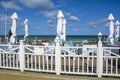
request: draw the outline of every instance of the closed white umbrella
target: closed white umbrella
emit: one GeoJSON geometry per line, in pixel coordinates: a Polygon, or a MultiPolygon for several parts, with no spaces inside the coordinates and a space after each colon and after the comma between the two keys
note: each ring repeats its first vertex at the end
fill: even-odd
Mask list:
{"type": "Polygon", "coordinates": [[[109,37],[113,37],[114,31],[114,21],[113,23],[114,18],[112,14],[110,14],[108,18],[109,25],[108,23],[109,29],[109,37]]]}
{"type": "Polygon", "coordinates": [[[57,17],[58,18],[57,29],[57,35],[55,39],[55,42],[61,40],[62,36],[61,32],[63,24],[63,20],[64,16],[61,10],[59,10],[57,17]]]}
{"type": "Polygon", "coordinates": [[[61,35],[61,33],[63,21],[64,16],[61,10],[59,10],[57,17],[58,18],[57,29],[57,34],[60,35],[61,35]]]}
{"type": "Polygon", "coordinates": [[[11,15],[12,23],[11,29],[12,35],[10,39],[10,43],[12,44],[15,44],[16,40],[16,21],[18,18],[16,11],[15,13],[13,13],[12,17],[11,15]]]}
{"type": "Polygon", "coordinates": [[[24,41],[26,41],[29,33],[28,32],[28,20],[27,18],[24,22],[25,28],[25,32],[24,41]]]}
{"type": "Polygon", "coordinates": [[[113,36],[114,32],[114,21],[113,23],[114,18],[112,14],[109,14],[108,21],[109,30],[109,34],[108,39],[111,45],[114,44],[114,40],[113,36]]]}
{"type": "Polygon", "coordinates": [[[115,24],[116,28],[115,26],[115,40],[118,41],[119,35],[119,30],[120,24],[118,20],[117,20],[115,24]]]}
{"type": "Polygon", "coordinates": [[[63,19],[63,23],[62,30],[63,40],[66,41],[66,21],[67,20],[63,19]]]}

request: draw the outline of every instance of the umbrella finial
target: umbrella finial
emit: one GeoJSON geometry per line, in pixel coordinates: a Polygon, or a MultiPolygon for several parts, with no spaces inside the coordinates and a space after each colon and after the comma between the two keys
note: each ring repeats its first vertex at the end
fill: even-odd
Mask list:
{"type": "Polygon", "coordinates": [[[15,11],[11,17],[13,19],[18,19],[17,13],[15,11]]]}
{"type": "Polygon", "coordinates": [[[109,20],[114,20],[114,18],[112,14],[113,13],[110,13],[108,19],[109,20]]]}
{"type": "Polygon", "coordinates": [[[59,10],[57,17],[58,18],[63,18],[64,16],[61,10],[59,10]]]}
{"type": "Polygon", "coordinates": [[[115,24],[117,26],[119,26],[120,24],[118,20],[117,20],[115,24]]]}

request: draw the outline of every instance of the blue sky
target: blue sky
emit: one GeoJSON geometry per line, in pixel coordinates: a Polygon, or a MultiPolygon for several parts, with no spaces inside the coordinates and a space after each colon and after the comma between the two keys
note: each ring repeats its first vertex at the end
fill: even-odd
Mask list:
{"type": "Polygon", "coordinates": [[[10,18],[11,15],[15,12],[17,13],[19,18],[17,21],[17,35],[24,35],[24,25],[23,23],[26,18],[28,18],[29,22],[29,35],[56,35],[57,17],[58,10],[62,10],[63,13],[67,22],[66,29],[67,35],[97,35],[99,31],[101,31],[103,35],[108,35],[108,29],[107,25],[108,21],[107,19],[109,14],[112,13],[115,19],[114,22],[117,20],[120,20],[120,0],[7,0],[0,0],[0,35],[4,35],[4,24],[5,10],[6,4],[8,9],[7,26],[7,31],[10,30],[12,21],[10,18]]]}

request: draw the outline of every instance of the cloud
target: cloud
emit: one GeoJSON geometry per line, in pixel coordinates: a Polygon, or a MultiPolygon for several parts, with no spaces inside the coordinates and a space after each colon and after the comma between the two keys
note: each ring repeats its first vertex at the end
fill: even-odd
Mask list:
{"type": "Polygon", "coordinates": [[[92,27],[96,27],[104,22],[107,22],[107,18],[104,18],[96,21],[93,21],[86,24],[90,25],[92,27]]]}
{"type": "Polygon", "coordinates": [[[65,15],[68,19],[68,20],[73,21],[75,22],[80,21],[79,17],[75,16],[73,16],[70,12],[66,12],[65,15]]]}
{"type": "Polygon", "coordinates": [[[20,3],[28,7],[29,8],[35,8],[48,9],[53,9],[54,7],[54,5],[52,1],[50,0],[19,0],[20,3]]]}
{"type": "Polygon", "coordinates": [[[56,26],[55,20],[57,23],[56,19],[57,21],[57,15],[58,11],[57,10],[53,10],[51,11],[44,11],[43,16],[47,18],[47,23],[49,28],[50,26],[52,28],[56,26]]]}
{"type": "MultiPolygon", "coordinates": [[[[5,16],[3,14],[0,18],[0,22],[3,23],[5,23],[5,16]]],[[[11,19],[9,15],[6,17],[7,23],[7,24],[11,24],[11,19]]]]}
{"type": "Polygon", "coordinates": [[[66,11],[65,16],[70,17],[71,15],[71,13],[67,12],[66,11]]]}
{"type": "Polygon", "coordinates": [[[59,9],[60,8],[66,7],[66,3],[65,0],[57,0],[57,1],[59,5],[55,5],[57,6],[55,7],[59,9]]]}
{"type": "Polygon", "coordinates": [[[46,11],[40,11],[35,14],[35,15],[40,16],[42,16],[46,18],[47,19],[47,23],[48,27],[54,27],[56,24],[55,20],[56,22],[57,20],[57,16],[58,10],[53,10],[49,11],[45,10],[46,11]]]}
{"type": "Polygon", "coordinates": [[[4,22],[5,21],[5,17],[1,16],[0,18],[0,22],[4,22]]]}
{"type": "Polygon", "coordinates": [[[57,16],[58,11],[54,10],[52,11],[44,11],[43,13],[44,17],[53,19],[58,17],[57,16]]]}
{"type": "Polygon", "coordinates": [[[53,19],[49,19],[47,22],[48,24],[52,24],[53,23],[53,19]]]}
{"type": "Polygon", "coordinates": [[[100,24],[97,22],[91,22],[87,23],[87,24],[93,27],[96,27],[100,24]]]}
{"type": "Polygon", "coordinates": [[[104,27],[108,27],[109,23],[106,23],[104,26],[104,27]]]}
{"type": "Polygon", "coordinates": [[[22,8],[11,1],[7,1],[7,2],[2,1],[1,4],[2,7],[14,10],[22,10],[22,8]]]}
{"type": "MultiPolygon", "coordinates": [[[[57,18],[58,10],[52,10],[50,11],[46,10],[44,11],[40,11],[35,14],[35,15],[40,16],[42,16],[46,18],[47,19],[47,23],[49,27],[56,27],[57,23],[57,18]]],[[[71,27],[71,25],[74,26],[72,22],[71,24],[71,20],[73,22],[77,22],[81,20],[77,17],[76,16],[72,16],[70,12],[64,12],[63,10],[63,14],[65,15],[65,18],[69,24],[71,27]]]]}
{"type": "Polygon", "coordinates": [[[69,20],[75,21],[79,21],[81,20],[77,17],[75,16],[71,16],[70,15],[69,20]]]}

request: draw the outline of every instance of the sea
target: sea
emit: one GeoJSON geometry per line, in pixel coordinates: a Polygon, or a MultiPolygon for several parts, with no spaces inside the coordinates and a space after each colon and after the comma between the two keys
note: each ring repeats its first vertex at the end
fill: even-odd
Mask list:
{"type": "MultiPolygon", "coordinates": [[[[81,41],[85,40],[90,41],[98,41],[98,36],[94,35],[67,35],[66,37],[66,41],[81,41]]],[[[29,35],[28,37],[29,41],[37,40],[41,40],[54,41],[54,40],[56,36],[57,35],[29,35]]],[[[18,35],[17,38],[17,40],[22,40],[24,37],[24,35],[18,35]]],[[[107,36],[102,36],[102,39],[103,41],[106,40],[107,36]]],[[[0,39],[4,39],[4,36],[2,35],[1,34],[0,39]]]]}

